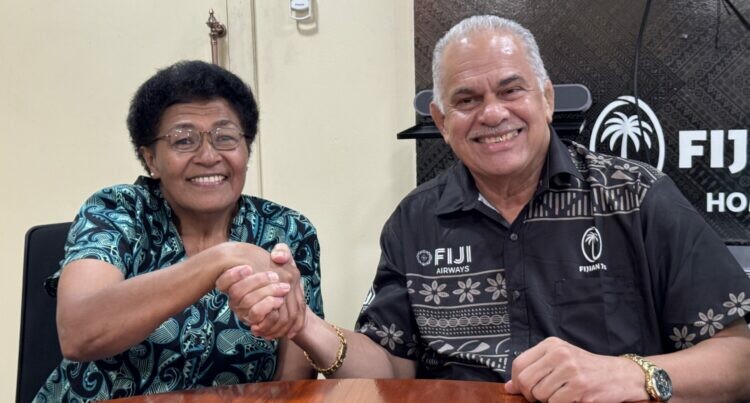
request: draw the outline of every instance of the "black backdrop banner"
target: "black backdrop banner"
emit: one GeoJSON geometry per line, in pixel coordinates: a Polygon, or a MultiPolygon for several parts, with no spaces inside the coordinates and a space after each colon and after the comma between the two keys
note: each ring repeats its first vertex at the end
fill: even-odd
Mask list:
{"type": "MultiPolygon", "coordinates": [[[[536,37],[548,74],[554,84],[579,83],[589,88],[594,103],[586,113],[583,128],[572,139],[597,151],[647,161],[669,175],[695,207],[728,244],[750,244],[750,170],[748,166],[748,130],[750,126],[750,32],[724,0],[653,1],[644,31],[638,71],[638,112],[633,94],[634,55],[646,1],[620,0],[527,0],[489,0],[457,1],[415,0],[415,59],[417,91],[432,88],[431,55],[435,42],[455,23],[470,15],[491,14],[515,20],[529,29],[536,37]],[[640,115],[642,126],[637,125],[636,115],[640,115]]],[[[441,139],[417,139],[417,182],[422,182],[436,175],[456,159],[441,139]]],[[[729,0],[746,19],[750,16],[750,1],[729,0]]]]}

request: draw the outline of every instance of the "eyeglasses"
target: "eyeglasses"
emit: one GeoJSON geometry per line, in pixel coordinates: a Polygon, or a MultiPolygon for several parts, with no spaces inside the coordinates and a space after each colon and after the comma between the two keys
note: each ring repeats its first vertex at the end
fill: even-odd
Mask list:
{"type": "Polygon", "coordinates": [[[239,145],[242,139],[248,137],[237,128],[231,127],[219,127],[208,131],[202,131],[192,128],[175,128],[162,135],[155,138],[151,143],[164,139],[172,150],[185,153],[189,152],[193,152],[199,149],[203,142],[203,136],[209,134],[209,142],[216,151],[228,151],[236,149],[239,145]]]}

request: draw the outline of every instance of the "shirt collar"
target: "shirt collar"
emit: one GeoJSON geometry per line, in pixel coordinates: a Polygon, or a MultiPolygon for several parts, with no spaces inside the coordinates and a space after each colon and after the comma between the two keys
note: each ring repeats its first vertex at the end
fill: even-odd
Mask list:
{"type": "Polygon", "coordinates": [[[172,212],[171,208],[166,200],[163,196],[160,185],[160,181],[146,176],[140,175],[136,180],[134,184],[141,187],[145,188],[147,191],[153,198],[156,201],[161,205],[166,213],[168,218],[171,219],[172,217],[172,212]]]}
{"type": "MultiPolygon", "coordinates": [[[[445,186],[437,205],[436,214],[440,215],[454,212],[459,210],[464,211],[474,209],[480,201],[480,195],[477,189],[473,178],[468,169],[460,160],[446,172],[445,186]]],[[[545,163],[543,167],[539,185],[536,194],[542,193],[552,187],[565,187],[569,185],[571,176],[577,177],[583,181],[583,177],[574,164],[569,149],[557,135],[554,129],[550,128],[550,143],[545,163]]]]}
{"type": "Polygon", "coordinates": [[[446,214],[460,210],[466,211],[474,208],[478,200],[478,192],[472,176],[464,164],[460,160],[446,172],[445,186],[438,202],[436,210],[436,214],[440,215],[446,214]]]}
{"type": "MultiPolygon", "coordinates": [[[[251,202],[241,195],[238,201],[238,210],[231,221],[229,239],[235,241],[247,241],[253,236],[245,230],[248,212],[257,213],[251,202]]],[[[156,200],[161,204],[168,218],[172,220],[172,210],[169,204],[163,196],[159,180],[144,176],[140,176],[135,180],[135,185],[145,188],[152,196],[156,200]]]]}
{"type": "Polygon", "coordinates": [[[571,152],[564,142],[559,138],[554,129],[550,128],[550,142],[546,160],[542,170],[539,186],[535,194],[536,195],[548,190],[552,187],[554,188],[569,187],[571,177],[575,177],[583,181],[583,176],[574,164],[571,152]]]}

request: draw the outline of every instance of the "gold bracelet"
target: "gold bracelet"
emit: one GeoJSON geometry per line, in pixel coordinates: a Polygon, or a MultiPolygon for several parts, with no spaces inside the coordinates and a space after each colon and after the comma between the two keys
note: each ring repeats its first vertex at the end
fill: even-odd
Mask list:
{"type": "Polygon", "coordinates": [[[347,342],[345,337],[341,329],[335,325],[331,325],[336,332],[337,336],[339,340],[340,344],[339,348],[337,352],[336,358],[332,365],[327,368],[322,368],[317,365],[311,358],[306,351],[303,350],[304,355],[310,364],[313,369],[327,377],[335,372],[341,367],[346,356],[347,348],[347,342]]]}

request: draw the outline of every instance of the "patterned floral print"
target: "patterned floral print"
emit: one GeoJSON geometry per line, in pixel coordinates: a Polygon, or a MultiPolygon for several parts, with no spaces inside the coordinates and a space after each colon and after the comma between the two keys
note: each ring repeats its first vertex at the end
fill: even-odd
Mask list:
{"type": "Polygon", "coordinates": [[[699,320],[694,323],[694,326],[700,328],[700,335],[705,335],[707,332],[711,337],[714,336],[715,332],[724,328],[723,324],[720,322],[724,316],[723,314],[714,314],[713,309],[709,309],[705,314],[701,312],[698,314],[699,320]]]}
{"type": "Polygon", "coordinates": [[[497,273],[496,278],[494,279],[488,277],[487,281],[490,285],[490,287],[485,288],[485,292],[492,292],[491,300],[497,300],[501,295],[505,298],[507,298],[507,291],[506,286],[505,279],[502,273],[497,273]]]}
{"type": "Polygon", "coordinates": [[[437,281],[433,281],[429,286],[426,284],[422,284],[423,290],[420,290],[419,293],[426,296],[425,299],[425,303],[428,303],[432,301],[439,306],[441,298],[446,298],[450,295],[442,290],[446,289],[446,284],[442,284],[438,285],[437,281]]]}
{"type": "Polygon", "coordinates": [[[673,334],[668,337],[675,342],[675,349],[685,349],[693,346],[695,340],[698,335],[702,336],[707,335],[712,336],[719,331],[725,328],[721,321],[726,317],[736,316],[743,317],[750,312],[750,299],[745,298],[745,292],[740,292],[737,294],[729,293],[727,301],[723,303],[723,307],[727,309],[726,314],[718,313],[714,313],[714,309],[708,309],[706,313],[700,312],[697,314],[698,319],[692,325],[696,333],[690,333],[687,325],[681,328],[673,327],[673,334]]]}
{"type": "MultiPolygon", "coordinates": [[[[211,386],[272,380],[276,367],[278,343],[254,336],[229,308],[227,295],[213,290],[182,312],[165,321],[144,341],[115,356],[92,362],[75,362],[64,359],[52,373],[36,397],[35,402],[90,401],[211,386]]],[[[71,228],[66,247],[66,256],[61,266],[78,259],[89,258],[100,259],[116,266],[129,278],[173,265],[185,258],[185,251],[180,237],[173,223],[171,209],[162,196],[157,182],[141,176],[135,185],[120,185],[105,189],[92,196],[82,207],[71,228]]],[[[315,313],[322,317],[322,300],[320,290],[319,247],[315,229],[303,215],[272,202],[243,195],[239,201],[239,210],[232,222],[230,237],[232,241],[252,243],[269,250],[279,241],[289,244],[302,277],[302,282],[308,304],[315,313]]],[[[55,289],[59,271],[48,283],[48,289],[55,289]]]]}
{"type": "Polygon", "coordinates": [[[395,349],[396,344],[402,344],[404,343],[401,337],[403,336],[404,332],[400,330],[396,330],[396,325],[391,323],[390,327],[382,326],[382,330],[377,330],[376,333],[381,339],[380,344],[383,346],[388,346],[391,350],[395,349]]]}
{"type": "Polygon", "coordinates": [[[407,285],[420,288],[420,297],[411,296],[415,322],[419,329],[418,334],[410,331],[398,323],[380,324],[366,321],[359,332],[374,334],[373,339],[395,354],[419,360],[429,367],[444,366],[446,362],[459,366],[480,364],[494,371],[504,372],[507,363],[509,332],[509,319],[505,272],[502,268],[477,272],[442,276],[430,276],[414,273],[407,273],[407,285]]]}
{"type": "Polygon", "coordinates": [[[723,305],[725,308],[729,308],[727,315],[729,316],[736,315],[742,318],[745,314],[750,313],[750,298],[745,298],[745,293],[741,292],[736,296],[730,292],[729,297],[729,301],[724,302],[723,305]]]}
{"type": "Polygon", "coordinates": [[[695,333],[688,333],[688,329],[687,326],[683,326],[681,329],[675,328],[673,330],[673,334],[668,337],[675,342],[675,349],[684,349],[693,346],[692,342],[695,338],[695,333]]]}
{"type": "Polygon", "coordinates": [[[463,303],[466,298],[470,302],[474,302],[474,295],[479,295],[481,292],[475,289],[481,284],[478,282],[472,282],[472,278],[468,278],[465,282],[463,281],[458,281],[458,289],[452,291],[454,295],[459,295],[459,303],[463,303]]]}

